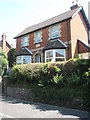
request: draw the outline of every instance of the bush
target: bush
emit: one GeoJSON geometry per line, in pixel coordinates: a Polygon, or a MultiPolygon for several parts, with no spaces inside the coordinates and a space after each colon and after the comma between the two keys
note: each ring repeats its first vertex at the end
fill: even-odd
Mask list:
{"type": "Polygon", "coordinates": [[[83,96],[84,103],[83,103],[85,108],[89,111],[90,111],[90,86],[89,88],[90,84],[90,67],[87,72],[84,73],[83,78],[84,76],[84,80],[83,89],[84,89],[83,96]]]}
{"type": "Polygon", "coordinates": [[[88,72],[88,70],[90,67],[90,59],[77,59],[75,63],[76,64],[76,68],[78,71],[81,77],[87,70],[88,72]]]}
{"type": "Polygon", "coordinates": [[[76,68],[75,61],[72,59],[70,59],[70,60],[64,63],[62,67],[62,74],[65,78],[69,77],[76,72],[76,68]]]}
{"type": "Polygon", "coordinates": [[[53,77],[53,81],[54,81],[56,85],[61,86],[65,85],[64,84],[64,79],[61,73],[60,77],[57,73],[56,76],[53,77]]]}
{"type": "Polygon", "coordinates": [[[80,80],[80,76],[76,74],[72,74],[71,76],[67,78],[67,82],[68,86],[77,87],[79,85],[81,85],[80,80]]]}
{"type": "Polygon", "coordinates": [[[28,84],[29,83],[38,82],[38,78],[40,77],[39,72],[39,68],[40,70],[41,65],[35,64],[31,64],[29,65],[15,65],[12,70],[11,74],[9,76],[11,83],[27,83],[28,84]]]}
{"type": "Polygon", "coordinates": [[[81,85],[85,83],[87,78],[88,79],[89,79],[89,75],[90,73],[88,71],[88,67],[90,66],[89,63],[90,61],[88,60],[72,60],[72,59],[68,61],[63,64],[58,64],[60,63],[56,64],[57,63],[53,64],[37,64],[21,65],[16,65],[14,66],[12,71],[10,75],[11,82],[18,83],[34,83],[34,82],[38,84],[41,84],[45,86],[50,85],[63,85],[61,84],[65,85],[64,83],[72,85],[78,85],[82,84],[81,85]],[[81,66],[84,65],[83,67],[81,66]],[[85,67],[86,65],[86,69],[85,67]]]}

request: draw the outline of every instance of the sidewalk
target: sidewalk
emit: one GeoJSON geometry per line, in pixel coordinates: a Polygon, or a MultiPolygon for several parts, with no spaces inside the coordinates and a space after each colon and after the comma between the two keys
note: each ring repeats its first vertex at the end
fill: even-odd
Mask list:
{"type": "Polygon", "coordinates": [[[1,97],[0,98],[1,103],[3,103],[3,105],[6,104],[4,105],[6,106],[2,106],[3,110],[3,113],[9,116],[11,116],[17,118],[21,118],[19,117],[26,118],[24,117],[29,118],[79,118],[75,120],[81,120],[81,118],[88,118],[88,112],[77,110],[65,108],[51,105],[44,104],[32,102],[22,100],[18,99],[11,98],[9,97],[3,97],[5,96],[1,97]],[[6,110],[7,107],[7,112],[6,110]]]}

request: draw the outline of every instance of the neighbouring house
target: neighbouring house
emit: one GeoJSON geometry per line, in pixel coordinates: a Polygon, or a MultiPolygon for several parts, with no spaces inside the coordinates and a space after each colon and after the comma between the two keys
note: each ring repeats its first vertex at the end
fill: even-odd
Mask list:
{"type": "Polygon", "coordinates": [[[17,35],[14,39],[16,39],[16,63],[19,64],[35,63],[52,62],[63,61],[67,60],[71,58],[77,58],[78,56],[78,55],[82,58],[90,58],[89,35],[89,23],[84,11],[83,7],[79,6],[77,4],[72,6],[70,11],[64,13],[45,21],[35,25],[27,28],[17,35]]]}
{"type": "Polygon", "coordinates": [[[8,53],[11,47],[11,46],[6,40],[6,35],[3,33],[0,43],[0,49],[1,47],[6,54],[8,58],[8,53]]]}

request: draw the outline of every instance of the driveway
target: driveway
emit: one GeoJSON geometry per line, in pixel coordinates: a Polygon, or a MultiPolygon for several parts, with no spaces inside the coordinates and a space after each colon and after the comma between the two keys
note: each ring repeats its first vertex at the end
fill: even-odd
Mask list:
{"type": "Polygon", "coordinates": [[[12,98],[6,97],[4,97],[0,96],[0,118],[77,118],[77,120],[80,120],[80,118],[88,118],[88,112],[81,111],[77,110],[68,109],[66,108],[60,107],[49,105],[37,103],[24,101],[22,100],[12,98]]]}

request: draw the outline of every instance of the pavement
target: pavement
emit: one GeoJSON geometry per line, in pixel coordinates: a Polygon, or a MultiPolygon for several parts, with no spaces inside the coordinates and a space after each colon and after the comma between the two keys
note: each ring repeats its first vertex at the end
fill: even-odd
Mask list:
{"type": "Polygon", "coordinates": [[[81,118],[87,118],[89,120],[88,117],[88,112],[78,110],[63,108],[64,107],[59,107],[51,105],[37,103],[31,102],[26,101],[18,99],[8,97],[0,96],[0,118],[5,118],[1,120],[3,120],[7,118],[9,119],[14,118],[12,119],[18,120],[20,118],[26,118],[24,119],[29,118],[67,118],[65,119],[70,118],[77,118],[74,120],[81,120],[81,118]]]}

